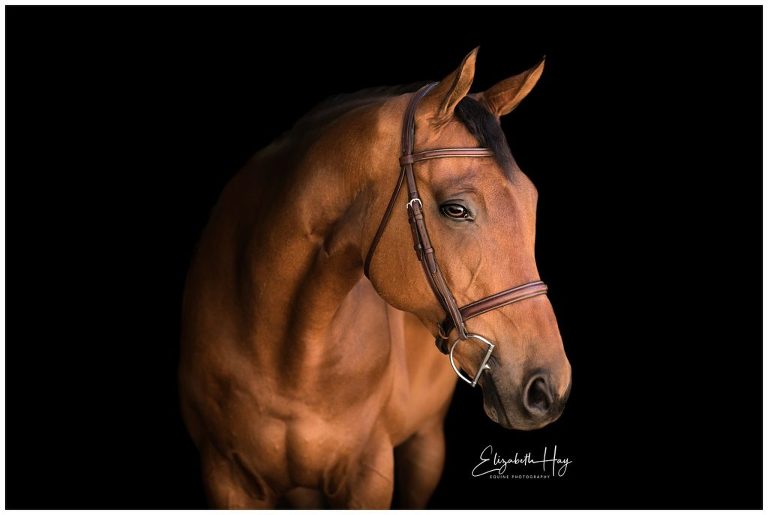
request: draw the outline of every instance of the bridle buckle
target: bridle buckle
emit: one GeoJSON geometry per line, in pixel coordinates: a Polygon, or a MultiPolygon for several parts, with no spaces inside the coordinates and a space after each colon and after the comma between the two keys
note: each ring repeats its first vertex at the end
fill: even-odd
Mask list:
{"type": "Polygon", "coordinates": [[[424,211],[423,210],[423,204],[420,198],[418,197],[412,199],[406,204],[406,208],[410,208],[411,210],[415,209],[413,205],[414,202],[418,202],[420,210],[424,211]]]}

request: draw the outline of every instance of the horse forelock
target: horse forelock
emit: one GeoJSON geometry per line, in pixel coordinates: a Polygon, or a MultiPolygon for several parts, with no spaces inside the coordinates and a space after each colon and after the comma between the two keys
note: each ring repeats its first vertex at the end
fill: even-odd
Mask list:
{"type": "Polygon", "coordinates": [[[479,102],[472,97],[466,96],[457,105],[454,112],[456,119],[477,139],[480,146],[488,148],[492,150],[498,163],[510,179],[516,166],[505,136],[498,119],[479,102]]]}

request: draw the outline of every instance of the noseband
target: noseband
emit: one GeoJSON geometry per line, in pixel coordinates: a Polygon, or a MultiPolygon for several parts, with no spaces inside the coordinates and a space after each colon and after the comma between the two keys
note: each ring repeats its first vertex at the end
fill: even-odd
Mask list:
{"type": "Polygon", "coordinates": [[[427,150],[414,153],[415,127],[415,114],[418,104],[437,83],[431,83],[423,87],[414,94],[405,112],[402,136],[402,154],[400,158],[401,172],[395,188],[367,255],[364,267],[365,276],[370,277],[369,270],[372,258],[389,220],[403,184],[407,183],[408,193],[407,211],[416,253],[434,294],[448,316],[438,326],[437,348],[443,353],[449,355],[451,365],[458,377],[475,387],[484,369],[490,369],[488,362],[495,347],[492,342],[480,335],[467,332],[465,321],[501,307],[547,293],[547,286],[541,281],[534,281],[508,289],[463,306],[459,308],[436,261],[435,251],[428,234],[424,216],[424,206],[418,191],[413,168],[414,163],[439,158],[473,158],[493,157],[494,153],[489,148],[451,148],[427,150]],[[456,364],[454,358],[454,350],[459,343],[467,340],[476,340],[486,345],[487,350],[474,378],[464,375],[456,364]],[[455,327],[458,336],[448,349],[449,336],[455,327]]]}

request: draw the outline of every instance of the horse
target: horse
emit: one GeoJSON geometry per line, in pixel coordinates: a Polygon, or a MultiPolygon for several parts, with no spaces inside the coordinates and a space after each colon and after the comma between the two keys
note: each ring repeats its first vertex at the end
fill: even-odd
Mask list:
{"type": "Polygon", "coordinates": [[[183,299],[179,385],[182,416],[200,455],[204,486],[210,505],[220,508],[390,508],[396,483],[403,508],[424,508],[441,477],[445,456],[444,419],[459,377],[482,388],[485,414],[503,427],[528,430],[542,427],[559,418],[571,387],[571,371],[552,307],[538,273],[534,253],[537,189],[516,164],[501,128],[499,119],[513,110],[533,88],[542,72],[545,61],[482,92],[470,94],[478,49],[474,49],[444,80],[421,87],[377,88],[334,98],[309,111],[292,129],[256,154],[225,186],[203,232],[188,272],[183,299]]]}

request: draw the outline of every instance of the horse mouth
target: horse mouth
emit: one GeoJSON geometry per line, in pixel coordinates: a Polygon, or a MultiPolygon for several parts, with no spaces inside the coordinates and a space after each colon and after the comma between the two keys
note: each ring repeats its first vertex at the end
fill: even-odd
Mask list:
{"type": "Polygon", "coordinates": [[[486,414],[493,422],[497,423],[506,429],[516,429],[509,418],[501,400],[495,381],[490,373],[486,373],[481,378],[479,382],[483,393],[483,407],[486,414]]]}

